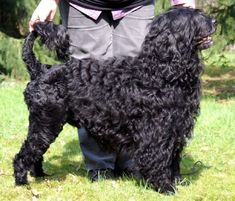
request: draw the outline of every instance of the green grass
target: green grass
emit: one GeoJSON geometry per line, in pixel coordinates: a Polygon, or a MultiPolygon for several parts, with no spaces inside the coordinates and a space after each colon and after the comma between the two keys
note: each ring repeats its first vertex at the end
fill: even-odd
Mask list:
{"type": "Polygon", "coordinates": [[[24,102],[22,93],[25,87],[25,83],[18,83],[10,80],[3,82],[0,86],[0,181],[0,200],[10,201],[11,200],[46,200],[103,201],[180,201],[202,201],[200,200],[211,201],[219,200],[227,201],[231,201],[235,200],[235,100],[235,93],[229,90],[234,86],[234,70],[214,69],[205,71],[205,75],[203,77],[204,97],[201,103],[201,113],[196,125],[193,139],[190,140],[188,145],[184,152],[182,162],[182,173],[190,172],[195,162],[200,161],[202,162],[196,167],[197,171],[194,175],[186,176],[185,181],[190,185],[177,185],[178,191],[174,196],[168,196],[162,195],[133,180],[134,179],[124,177],[109,181],[105,180],[97,183],[91,183],[87,176],[78,143],[77,134],[77,130],[68,125],[66,125],[62,133],[52,145],[45,155],[44,168],[47,173],[53,175],[44,180],[29,177],[30,185],[23,187],[15,187],[14,182],[12,164],[12,159],[18,151],[27,134],[28,120],[28,114],[26,106],[24,102]],[[225,78],[228,80],[223,84],[218,81],[223,82],[225,78]],[[215,78],[219,83],[212,82],[215,78]]]}

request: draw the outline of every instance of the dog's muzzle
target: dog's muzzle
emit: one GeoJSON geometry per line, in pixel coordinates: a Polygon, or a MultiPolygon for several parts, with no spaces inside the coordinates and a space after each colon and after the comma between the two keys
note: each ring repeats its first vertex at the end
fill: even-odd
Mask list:
{"type": "Polygon", "coordinates": [[[197,45],[198,49],[200,49],[201,50],[210,48],[213,44],[213,41],[211,35],[215,32],[216,28],[216,19],[212,18],[211,19],[211,29],[208,33],[203,36],[200,37],[197,41],[197,45]]]}

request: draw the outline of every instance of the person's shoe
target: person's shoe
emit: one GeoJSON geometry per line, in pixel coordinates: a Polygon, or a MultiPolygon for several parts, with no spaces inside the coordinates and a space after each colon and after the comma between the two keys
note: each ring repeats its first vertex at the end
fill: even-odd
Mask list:
{"type": "Polygon", "coordinates": [[[90,170],[88,173],[89,177],[92,182],[94,182],[104,179],[113,179],[114,177],[114,171],[112,169],[106,168],[108,169],[100,169],[90,170]]]}

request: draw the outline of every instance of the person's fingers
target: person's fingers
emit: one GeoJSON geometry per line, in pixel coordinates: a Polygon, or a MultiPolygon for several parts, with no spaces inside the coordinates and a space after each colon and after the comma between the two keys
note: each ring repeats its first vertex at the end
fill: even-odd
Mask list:
{"type": "Polygon", "coordinates": [[[183,6],[186,7],[195,8],[196,7],[195,2],[195,0],[187,0],[189,1],[184,1],[183,6]]]}
{"type": "Polygon", "coordinates": [[[42,0],[37,7],[33,13],[31,18],[29,22],[29,30],[30,32],[33,31],[33,27],[34,23],[38,22],[39,21],[44,21],[46,20],[53,21],[54,18],[56,13],[57,7],[57,1],[51,0],[52,1],[46,0],[42,0]]]}
{"type": "Polygon", "coordinates": [[[35,22],[30,20],[29,23],[29,30],[31,33],[34,29],[33,28],[33,26],[35,22]]]}
{"type": "Polygon", "coordinates": [[[51,22],[54,18],[56,13],[57,8],[57,4],[56,1],[52,0],[52,1],[45,0],[44,2],[43,0],[40,6],[38,11],[41,11],[37,13],[39,13],[40,21],[50,20],[51,22]]]}
{"type": "Polygon", "coordinates": [[[171,0],[171,5],[173,5],[177,7],[177,6],[181,7],[179,6],[194,8],[196,7],[195,0],[186,0],[188,1],[182,0],[171,0]]]}
{"type": "Polygon", "coordinates": [[[55,17],[56,13],[56,10],[52,10],[46,19],[48,21],[53,21],[55,17]]]}
{"type": "Polygon", "coordinates": [[[35,10],[34,13],[33,13],[31,18],[29,22],[29,30],[30,32],[33,31],[33,27],[34,23],[37,23],[35,22],[40,21],[40,18],[37,12],[37,10],[35,10]]]}
{"type": "Polygon", "coordinates": [[[190,3],[186,3],[182,6],[186,7],[195,8],[196,7],[194,2],[188,2],[190,3]]]}

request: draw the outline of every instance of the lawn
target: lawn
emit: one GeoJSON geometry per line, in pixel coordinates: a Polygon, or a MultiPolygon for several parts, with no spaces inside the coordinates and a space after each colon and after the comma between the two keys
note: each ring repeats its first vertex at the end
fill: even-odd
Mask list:
{"type": "Polygon", "coordinates": [[[49,200],[100,201],[174,201],[197,201],[205,200],[208,201],[220,200],[227,201],[235,201],[235,102],[234,84],[235,72],[232,68],[211,68],[206,70],[203,79],[203,97],[201,103],[201,113],[196,125],[193,138],[189,142],[187,147],[184,152],[182,162],[182,173],[186,173],[184,183],[188,185],[177,185],[178,190],[176,194],[172,196],[162,195],[156,192],[131,178],[123,177],[112,180],[105,180],[95,183],[90,182],[85,171],[80,149],[78,143],[77,130],[68,125],[66,125],[62,133],[52,145],[45,155],[44,168],[47,173],[52,175],[45,179],[34,179],[29,176],[30,185],[23,187],[15,187],[14,182],[12,164],[12,159],[19,149],[27,134],[28,120],[27,122],[28,115],[26,106],[24,102],[22,93],[26,83],[17,83],[16,81],[8,80],[0,84],[0,184],[0,200],[25,200],[49,200]],[[186,175],[191,172],[195,173],[192,175],[186,175]],[[192,169],[196,162],[197,166],[192,169]]]}

